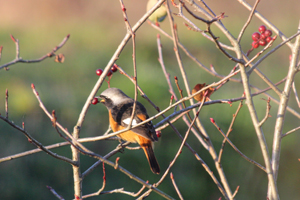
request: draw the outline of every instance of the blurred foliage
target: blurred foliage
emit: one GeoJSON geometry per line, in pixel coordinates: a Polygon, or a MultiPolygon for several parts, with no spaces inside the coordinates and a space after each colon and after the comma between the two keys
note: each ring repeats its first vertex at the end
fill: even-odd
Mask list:
{"type": "MultiPolygon", "coordinates": [[[[3,25],[0,34],[0,43],[3,47],[1,65],[15,58],[15,46],[8,35],[12,34],[20,40],[21,56],[25,59],[37,58],[51,51],[67,34],[71,34],[70,39],[59,52],[64,54],[66,58],[63,64],[55,63],[53,58],[34,64],[17,64],[10,67],[9,71],[0,70],[1,83],[0,88],[0,113],[4,115],[5,88],[9,90],[9,118],[20,126],[23,120],[28,132],[45,146],[63,141],[52,127],[50,121],[39,107],[38,103],[33,94],[30,86],[33,82],[42,100],[49,111],[55,110],[59,122],[71,131],[91,90],[98,78],[95,73],[96,69],[105,67],[126,32],[119,3],[115,1],[42,1],[32,0],[24,2],[19,0],[8,1],[0,0],[3,25]]],[[[42,152],[0,164],[0,199],[55,199],[45,186],[49,184],[57,193],[68,199],[73,198],[73,178],[72,169],[70,165],[42,152]]],[[[145,23],[136,34],[137,52],[138,82],[150,99],[162,109],[169,105],[170,96],[165,78],[157,59],[156,31],[145,23]]],[[[244,160],[227,144],[221,161],[233,192],[240,185],[237,199],[265,199],[267,185],[266,174],[244,160]]],[[[201,165],[185,147],[171,171],[185,199],[218,199],[221,195],[216,186],[201,165]]],[[[296,133],[284,139],[278,181],[279,192],[283,199],[296,199],[299,195],[299,175],[295,173],[298,169],[299,135],[296,133]]],[[[218,73],[228,75],[234,64],[218,51],[213,44],[195,32],[189,31],[182,25],[181,20],[176,18],[181,42],[206,66],[213,65],[218,73]]],[[[263,165],[263,161],[257,140],[246,105],[244,105],[237,118],[230,137],[234,144],[245,154],[263,165]]],[[[238,103],[232,105],[222,104],[204,107],[199,116],[218,152],[223,137],[210,122],[209,117],[214,118],[218,125],[226,132],[238,103]]],[[[267,10],[266,3],[262,1],[258,9],[288,36],[296,31],[298,20],[297,6],[282,6],[278,0],[267,10]],[[285,13],[286,7],[292,9],[285,13]]],[[[20,133],[1,120],[0,158],[36,148],[20,133]]],[[[123,154],[118,154],[110,159],[114,161],[116,157],[121,157],[119,164],[150,183],[158,181],[159,177],[152,174],[142,151],[131,151],[126,149],[123,154]]],[[[224,12],[228,17],[222,21],[232,34],[237,36],[249,14],[235,1],[236,6],[226,1],[209,5],[217,12],[224,12]]],[[[107,110],[103,105],[90,107],[82,128],[81,137],[89,137],[103,134],[108,127],[107,110]]],[[[156,144],[155,151],[162,170],[166,168],[175,155],[181,142],[170,127],[163,130],[161,140],[156,144]]],[[[285,46],[262,63],[260,69],[269,76],[272,81],[276,82],[284,78],[287,70],[289,53],[285,46]]],[[[107,185],[105,191],[123,187],[128,191],[138,191],[141,186],[119,172],[106,165],[107,185]]],[[[175,89],[173,77],[178,76],[180,86],[185,89],[173,50],[173,42],[161,35],[164,59],[172,83],[175,89]]],[[[197,82],[209,84],[220,79],[207,74],[181,52],[191,89],[197,82]]],[[[244,93],[241,84],[229,82],[217,92],[212,95],[210,99],[223,99],[239,97],[244,93]]],[[[83,181],[83,194],[97,191],[102,185],[102,170],[100,166],[83,181]]],[[[146,1],[126,1],[127,11],[132,25],[144,12],[146,1]]],[[[115,72],[111,81],[111,86],[119,88],[132,97],[134,85],[121,74],[115,72]]],[[[132,45],[130,40],[117,62],[126,72],[132,75],[132,45]]],[[[191,134],[187,141],[217,175],[211,157],[191,134]]],[[[90,149],[102,155],[112,150],[118,143],[114,141],[102,141],[84,144],[90,149]]],[[[271,116],[263,127],[270,149],[277,106],[272,101],[271,116]]],[[[241,43],[243,50],[247,51],[251,44],[251,35],[261,23],[255,17],[246,31],[241,43]]],[[[254,98],[258,116],[262,119],[265,114],[266,101],[260,96],[254,98]]],[[[158,188],[174,197],[177,196],[170,179],[166,178],[158,188]]],[[[284,131],[300,125],[293,116],[287,113],[284,131]]],[[[123,194],[111,194],[89,199],[133,199],[123,194]]],[[[85,156],[81,156],[82,172],[96,161],[85,156]]],[[[52,151],[71,158],[70,147],[65,146],[52,151]]],[[[174,123],[182,135],[186,133],[187,126],[181,121],[174,123]]],[[[258,77],[252,76],[251,81],[261,88],[267,87],[258,77]]],[[[157,113],[146,100],[138,98],[146,106],[150,115],[157,113]]],[[[168,19],[160,26],[170,34],[168,19]]],[[[154,192],[148,199],[161,199],[154,192]]],[[[105,81],[100,91],[108,87],[105,81]]],[[[220,41],[228,43],[221,34],[220,41]]],[[[295,101],[291,98],[290,105],[295,105],[295,101]]],[[[155,123],[162,119],[161,117],[153,122],[155,123]]]]}

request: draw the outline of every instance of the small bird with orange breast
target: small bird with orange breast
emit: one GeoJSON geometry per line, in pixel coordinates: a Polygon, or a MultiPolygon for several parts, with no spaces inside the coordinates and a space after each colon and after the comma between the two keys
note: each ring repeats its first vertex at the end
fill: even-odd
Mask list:
{"type": "MultiPolygon", "coordinates": [[[[115,88],[108,88],[100,94],[99,98],[101,99],[100,102],[104,104],[107,108],[109,113],[109,122],[112,129],[115,132],[119,131],[126,128],[129,125],[133,111],[134,99],[130,98],[119,89],[115,88]]],[[[153,173],[158,174],[160,173],[160,168],[153,151],[153,142],[158,140],[155,130],[151,121],[137,127],[119,134],[118,137],[125,141],[133,143],[138,143],[143,149],[149,163],[151,169],[153,173]]],[[[132,123],[133,126],[149,118],[149,117],[145,108],[140,102],[136,102],[136,108],[132,123]]]]}

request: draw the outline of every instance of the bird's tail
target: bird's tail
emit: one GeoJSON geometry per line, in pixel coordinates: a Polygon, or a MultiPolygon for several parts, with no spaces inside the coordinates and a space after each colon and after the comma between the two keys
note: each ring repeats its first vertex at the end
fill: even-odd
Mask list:
{"type": "Polygon", "coordinates": [[[154,153],[151,142],[150,144],[146,144],[142,145],[142,147],[145,153],[150,166],[152,172],[156,174],[159,174],[160,172],[160,168],[155,156],[154,153]]]}

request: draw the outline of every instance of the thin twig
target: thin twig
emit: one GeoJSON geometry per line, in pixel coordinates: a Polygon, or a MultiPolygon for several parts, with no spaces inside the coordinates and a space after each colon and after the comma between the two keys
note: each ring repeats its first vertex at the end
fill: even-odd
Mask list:
{"type": "Polygon", "coordinates": [[[130,129],[131,128],[133,119],[135,115],[136,107],[137,97],[138,93],[137,88],[137,75],[136,58],[136,47],[135,38],[135,34],[132,29],[128,19],[125,6],[122,0],[120,0],[120,2],[124,19],[128,32],[131,34],[133,49],[132,57],[133,59],[134,77],[133,77],[135,89],[134,102],[131,116],[130,120],[128,124],[128,128],[130,129]]]}
{"type": "MultiPolygon", "coordinates": [[[[157,36],[157,40],[158,52],[159,57],[158,59],[161,66],[166,79],[169,86],[169,91],[173,98],[175,98],[175,101],[179,100],[178,99],[175,93],[171,83],[170,76],[167,72],[164,64],[162,51],[162,47],[159,33],[157,36]]],[[[192,131],[197,138],[201,143],[206,150],[208,148],[206,143],[203,139],[198,133],[200,132],[198,128],[198,132],[193,128],[192,127],[192,131]]],[[[188,121],[185,115],[183,115],[183,119],[187,124],[188,122],[188,121]]],[[[175,82],[177,86],[178,87],[179,87],[178,83],[175,77],[175,82]]],[[[183,97],[182,92],[182,91],[180,88],[178,89],[181,90],[180,96],[181,94],[181,98],[183,97]]],[[[182,109],[181,103],[180,105],[179,103],[179,108],[182,109]]],[[[170,124],[171,124],[175,121],[173,119],[170,124]]],[[[170,106],[171,104],[172,99],[171,97],[170,106]]],[[[169,123],[167,123],[167,125],[168,127],[169,123]]],[[[192,121],[192,119],[189,120],[192,121]]],[[[188,111],[187,113],[189,114],[188,111]]],[[[205,136],[204,138],[206,138],[205,136]]],[[[181,116],[180,117],[181,119],[181,116]]],[[[175,120],[176,122],[176,119],[175,120]]],[[[195,125],[194,126],[195,128],[195,125]]]]}
{"type": "Polygon", "coordinates": [[[300,125],[299,127],[293,129],[289,131],[284,134],[282,134],[281,138],[282,136],[282,138],[300,129],[300,125]]]}
{"type": "MultiPolygon", "coordinates": [[[[230,133],[231,133],[233,125],[236,119],[239,112],[243,105],[243,101],[241,101],[235,113],[234,115],[233,113],[233,117],[230,125],[226,134],[227,139],[228,138],[230,133]]],[[[218,162],[221,163],[221,159],[223,154],[226,142],[226,141],[225,137],[222,142],[222,143],[219,153],[218,158],[218,162]]]]}
{"type": "Polygon", "coordinates": [[[250,13],[248,19],[241,30],[237,39],[238,42],[240,42],[241,38],[243,35],[246,29],[250,23],[252,19],[254,12],[255,11],[257,7],[259,2],[260,2],[260,0],[256,0],[256,1],[253,7],[252,8],[250,13]]]}
{"type": "Polygon", "coordinates": [[[1,62],[2,54],[3,46],[0,46],[0,60],[1,62]]]}
{"type": "MultiPolygon", "coordinates": [[[[220,78],[224,78],[225,76],[220,75],[213,71],[208,68],[202,63],[194,56],[192,55],[182,43],[178,42],[178,45],[190,59],[194,61],[198,66],[213,76],[220,78]]],[[[149,24],[154,28],[159,31],[168,38],[172,40],[172,37],[159,27],[152,23],[149,24]]],[[[220,43],[220,45],[222,45],[222,47],[230,50],[234,50],[233,49],[220,43]]],[[[241,80],[237,80],[237,79],[230,78],[230,81],[239,82],[241,82],[241,80]]],[[[210,40],[213,41],[213,39],[210,40]]]]}
{"type": "Polygon", "coordinates": [[[46,186],[52,194],[56,197],[61,200],[64,200],[64,198],[55,191],[52,187],[48,186],[46,186]]]}
{"type": "MultiPolygon", "coordinates": [[[[193,127],[198,131],[196,132],[200,133],[202,141],[204,139],[205,142],[204,143],[209,140],[209,137],[207,137],[203,134],[202,133],[198,127],[194,124],[193,123],[193,127]]],[[[175,83],[180,94],[181,100],[184,97],[182,91],[183,91],[180,87],[179,82],[178,84],[178,79],[175,75],[175,83]]],[[[189,120],[192,121],[192,119],[188,111],[187,113],[186,113],[189,120]]],[[[185,110],[186,106],[185,102],[182,102],[183,107],[185,110]]]]}
{"type": "MultiPolygon", "coordinates": [[[[186,91],[189,96],[190,94],[190,89],[186,74],[181,57],[178,46],[179,39],[178,38],[177,29],[177,25],[174,23],[174,19],[173,19],[171,10],[167,1],[167,11],[170,23],[171,31],[172,29],[172,34],[174,50],[178,65],[183,79],[186,91]]],[[[193,104],[192,100],[191,99],[191,104],[193,104]]]]}
{"type": "Polygon", "coordinates": [[[265,121],[270,117],[270,113],[269,115],[271,107],[270,104],[270,98],[268,98],[267,103],[266,109],[266,113],[265,116],[259,124],[260,127],[261,125],[262,127],[263,123],[265,123],[265,121]]]}
{"type": "Polygon", "coordinates": [[[102,163],[103,169],[103,181],[102,186],[97,192],[90,194],[82,196],[82,199],[88,198],[93,196],[97,196],[101,194],[101,193],[104,189],[106,185],[106,178],[105,165],[106,164],[102,163]]]}
{"type": "Polygon", "coordinates": [[[68,34],[58,46],[54,47],[52,51],[41,57],[37,59],[29,60],[25,60],[21,58],[19,54],[20,54],[18,39],[13,38],[13,36],[11,36],[13,41],[15,42],[16,46],[16,58],[12,61],[0,66],[0,69],[5,68],[7,68],[9,66],[20,62],[21,63],[33,63],[40,62],[47,58],[54,56],[56,51],[57,51],[66,43],[70,36],[70,34],[68,34]]]}
{"type": "Polygon", "coordinates": [[[5,96],[5,118],[8,119],[8,113],[9,115],[8,110],[8,89],[6,89],[5,96]]]}
{"type": "Polygon", "coordinates": [[[180,199],[183,200],[183,198],[176,183],[174,179],[173,173],[171,171],[170,176],[171,180],[174,187],[180,199]]]}
{"type": "MultiPolygon", "coordinates": [[[[107,159],[119,152],[121,152],[119,151],[131,143],[129,142],[124,143],[126,144],[119,145],[113,150],[104,156],[102,157],[105,159],[107,159]]],[[[82,174],[82,179],[83,179],[89,174],[98,166],[102,163],[104,163],[100,160],[99,160],[96,162],[91,166],[84,172],[82,174]]]]}
{"type": "MultiPolygon", "coordinates": [[[[19,158],[33,154],[44,151],[39,148],[36,148],[36,149],[25,151],[21,153],[16,154],[1,158],[0,159],[0,163],[3,162],[8,161],[19,158]]],[[[43,146],[47,149],[51,149],[60,147],[68,145],[70,145],[70,143],[68,142],[59,142],[61,143],[51,144],[53,145],[43,146]]],[[[97,138],[92,137],[90,138],[82,138],[78,139],[78,142],[88,142],[97,141],[97,138]]],[[[107,140],[119,140],[119,138],[115,137],[111,137],[113,138],[107,138],[107,140]]],[[[24,123],[23,121],[22,126],[23,130],[25,130],[24,123]]]]}
{"type": "Polygon", "coordinates": [[[71,164],[72,165],[78,165],[78,163],[73,161],[67,157],[61,156],[55,153],[44,147],[41,143],[36,140],[26,131],[22,128],[15,124],[11,121],[0,115],[0,119],[1,119],[7,123],[14,128],[21,132],[27,137],[29,142],[33,144],[46,153],[53,157],[61,160],[71,164]]]}
{"type": "Polygon", "coordinates": [[[199,106],[197,113],[196,114],[198,115],[196,115],[191,123],[191,124],[186,132],[186,133],[176,154],[174,158],[170,163],[168,167],[165,172],[161,178],[155,185],[156,186],[160,185],[160,183],[164,180],[166,176],[169,172],[171,168],[175,163],[175,162],[181,153],[182,151],[183,146],[187,139],[191,129],[196,120],[196,119],[199,115],[200,111],[203,106],[204,99],[199,106]]]}
{"type": "Polygon", "coordinates": [[[101,195],[105,194],[109,194],[116,193],[125,194],[133,197],[137,197],[145,188],[145,186],[142,186],[140,190],[137,192],[136,193],[132,192],[125,191],[124,188],[121,188],[108,191],[101,191],[100,193],[96,192],[88,195],[84,195],[82,198],[84,199],[89,197],[101,195]]]}
{"type": "Polygon", "coordinates": [[[177,101],[177,97],[172,86],[172,84],[170,80],[170,75],[171,74],[167,73],[164,63],[164,61],[162,51],[162,46],[160,38],[160,36],[161,35],[157,34],[157,39],[158,55],[158,60],[160,64],[164,74],[167,81],[167,83],[169,87],[169,91],[171,94],[175,99],[175,101],[177,101]]]}
{"type": "Polygon", "coordinates": [[[238,185],[234,193],[233,194],[233,198],[234,198],[239,190],[239,186],[238,185]]]}
{"type": "Polygon", "coordinates": [[[293,81],[292,88],[294,92],[296,101],[298,105],[299,109],[300,107],[300,102],[298,94],[296,89],[295,82],[296,81],[293,81]]]}
{"type": "Polygon", "coordinates": [[[266,172],[266,169],[261,165],[255,161],[249,158],[240,151],[231,141],[224,133],[221,129],[216,123],[214,119],[211,118],[211,121],[213,124],[223,136],[226,140],[238,154],[246,160],[253,164],[265,172],[266,172]]]}
{"type": "MultiPolygon", "coordinates": [[[[210,20],[206,20],[196,15],[188,8],[183,3],[183,7],[187,10],[190,15],[196,19],[201,21],[205,23],[207,27],[206,31],[211,37],[215,43],[217,47],[224,55],[228,57],[228,59],[234,61],[234,62],[243,64],[244,62],[245,61],[236,58],[230,55],[222,46],[219,41],[218,42],[219,37],[216,37],[211,30],[211,24],[224,18],[225,17],[224,13],[223,13],[218,16],[214,17],[210,20]]],[[[183,15],[182,13],[181,11],[181,15],[183,15]]]]}

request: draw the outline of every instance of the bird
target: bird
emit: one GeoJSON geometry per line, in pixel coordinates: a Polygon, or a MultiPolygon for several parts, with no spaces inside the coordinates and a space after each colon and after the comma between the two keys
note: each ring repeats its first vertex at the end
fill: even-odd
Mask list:
{"type": "MultiPolygon", "coordinates": [[[[148,19],[157,24],[159,23],[157,22],[162,22],[165,18],[167,14],[167,10],[165,6],[163,5],[162,5],[151,14],[148,19]]],[[[149,0],[147,4],[147,11],[148,11],[159,1],[157,0],[149,0]]]]}
{"type": "MultiPolygon", "coordinates": [[[[124,92],[117,88],[108,88],[101,93],[99,97],[99,101],[107,107],[109,115],[109,122],[113,132],[116,132],[126,128],[129,124],[131,119],[134,104],[134,100],[125,94],[124,92]]],[[[151,171],[155,174],[160,174],[160,168],[156,158],[154,154],[153,147],[153,142],[158,141],[155,129],[151,121],[150,121],[140,126],[136,127],[117,135],[121,139],[133,143],[138,143],[143,150],[149,163],[151,171]]],[[[131,124],[133,126],[149,118],[146,109],[140,102],[136,101],[136,107],[133,119],[131,124]]]]}

